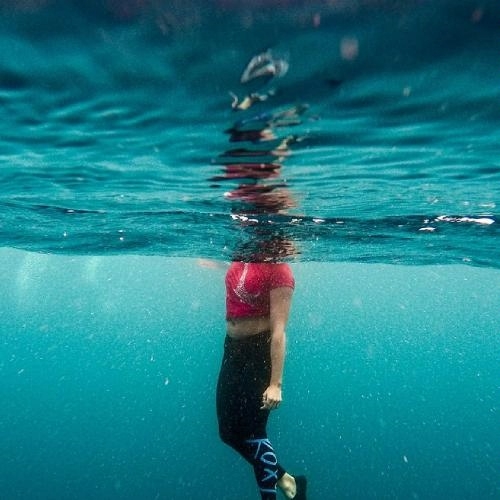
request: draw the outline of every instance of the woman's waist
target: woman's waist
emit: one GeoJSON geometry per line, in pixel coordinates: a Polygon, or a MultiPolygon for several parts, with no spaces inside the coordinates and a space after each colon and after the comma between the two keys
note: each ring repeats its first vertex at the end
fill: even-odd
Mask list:
{"type": "Polygon", "coordinates": [[[270,319],[268,315],[263,316],[258,316],[227,318],[226,325],[226,332],[229,337],[239,339],[253,336],[270,330],[270,319]]]}

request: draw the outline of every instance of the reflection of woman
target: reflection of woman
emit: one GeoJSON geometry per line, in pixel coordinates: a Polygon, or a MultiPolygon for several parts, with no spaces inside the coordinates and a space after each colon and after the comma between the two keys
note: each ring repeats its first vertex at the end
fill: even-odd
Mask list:
{"type": "Polygon", "coordinates": [[[286,340],[285,331],[295,282],[290,267],[284,263],[261,263],[233,262],[226,275],[226,308],[227,332],[224,348],[224,355],[217,385],[217,414],[221,439],[232,447],[252,465],[262,499],[269,500],[276,499],[276,487],[280,488],[287,498],[304,500],[306,496],[306,479],[302,476],[294,477],[287,473],[279,463],[272,445],[267,436],[266,425],[270,411],[279,407],[282,399],[282,380],[286,340]]]}

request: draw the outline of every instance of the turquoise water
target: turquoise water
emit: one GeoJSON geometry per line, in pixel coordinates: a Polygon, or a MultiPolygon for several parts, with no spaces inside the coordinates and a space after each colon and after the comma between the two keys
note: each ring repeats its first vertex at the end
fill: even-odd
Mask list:
{"type": "Polygon", "coordinates": [[[290,324],[283,407],[273,415],[270,432],[284,465],[292,472],[308,474],[311,499],[487,499],[500,497],[498,424],[500,275],[498,263],[500,178],[497,140],[499,77],[496,71],[500,9],[495,1],[354,1],[178,2],[22,0],[1,2],[0,120],[1,146],[0,292],[1,340],[0,499],[100,499],[212,499],[257,498],[249,468],[218,440],[214,409],[214,393],[224,334],[223,265],[243,243],[278,234],[294,241],[299,253],[290,260],[297,282],[290,324]],[[262,165],[276,165],[268,172],[228,167],[241,160],[226,129],[262,113],[275,113],[294,106],[305,106],[296,123],[270,127],[277,138],[295,137],[281,158],[264,147],[262,165]],[[250,89],[238,80],[249,59],[269,48],[289,62],[288,74],[269,83],[276,93],[246,111],[232,112],[230,91],[241,97],[250,89]]]}
{"type": "MultiPolygon", "coordinates": [[[[2,497],[12,499],[179,499],[215,499],[256,498],[252,475],[245,463],[218,441],[214,407],[215,382],[222,351],[224,294],[222,288],[223,270],[198,267],[196,260],[137,256],[60,257],[4,249],[0,255],[3,338],[0,353],[2,409],[1,427],[2,497]]],[[[360,264],[292,263],[298,284],[289,327],[289,342],[283,405],[273,416],[269,430],[286,468],[309,475],[312,498],[375,499],[476,499],[497,498],[499,490],[498,393],[498,354],[499,272],[464,266],[434,266],[412,267],[360,264]]]]}

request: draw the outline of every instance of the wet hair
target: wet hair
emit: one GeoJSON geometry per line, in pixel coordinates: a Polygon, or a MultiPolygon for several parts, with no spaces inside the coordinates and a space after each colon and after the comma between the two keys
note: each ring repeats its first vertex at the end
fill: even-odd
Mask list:
{"type": "Polygon", "coordinates": [[[245,242],[238,245],[233,254],[232,261],[249,262],[261,262],[266,263],[281,262],[285,261],[299,253],[293,240],[282,236],[275,236],[271,238],[253,239],[245,242]]]}

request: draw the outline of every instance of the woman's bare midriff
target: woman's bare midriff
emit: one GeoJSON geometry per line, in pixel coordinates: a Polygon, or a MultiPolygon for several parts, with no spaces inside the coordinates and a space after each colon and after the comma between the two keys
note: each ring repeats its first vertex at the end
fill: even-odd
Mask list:
{"type": "Polygon", "coordinates": [[[243,338],[255,335],[270,330],[270,320],[268,316],[257,316],[259,317],[236,318],[228,319],[226,323],[227,327],[227,335],[233,338],[243,338]]]}

